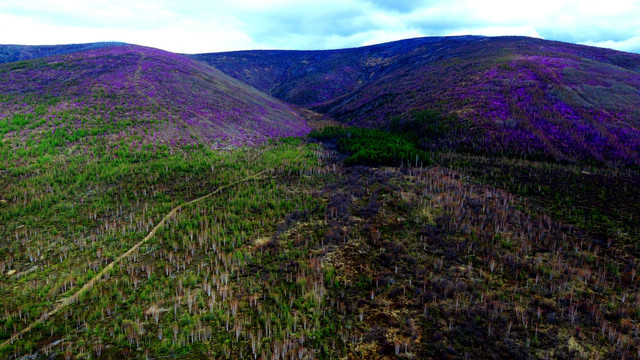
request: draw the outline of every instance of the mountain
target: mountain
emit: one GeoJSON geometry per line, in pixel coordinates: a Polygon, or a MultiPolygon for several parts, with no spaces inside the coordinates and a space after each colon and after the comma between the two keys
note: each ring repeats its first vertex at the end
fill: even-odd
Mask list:
{"type": "Polygon", "coordinates": [[[435,149],[448,149],[568,162],[580,162],[639,165],[640,159],[640,55],[604,49],[523,37],[493,37],[464,36],[419,38],[353,49],[321,51],[250,51],[192,55],[196,59],[205,62],[232,76],[285,101],[309,107],[347,124],[381,128],[399,128],[417,133],[423,140],[424,147],[435,149]]]}
{"type": "Polygon", "coordinates": [[[47,143],[46,139],[59,138],[64,142],[84,143],[96,137],[116,141],[126,138],[136,138],[137,147],[146,144],[182,145],[201,144],[216,147],[258,143],[274,137],[303,135],[309,131],[305,121],[289,106],[208,66],[182,56],[159,50],[137,46],[108,47],[70,54],[0,65],[0,103],[3,110],[0,116],[0,132],[11,132],[13,137],[34,137],[39,144],[47,143]]]}
{"type": "Polygon", "coordinates": [[[98,42],[96,43],[60,45],[0,45],[0,63],[4,63],[28,60],[38,58],[84,51],[106,47],[127,45],[125,43],[117,42],[98,42]]]}
{"type": "MultiPolygon", "coordinates": [[[[556,114],[564,132],[582,137],[595,150],[597,142],[575,125],[589,122],[589,103],[600,90],[599,106],[619,107],[620,123],[601,123],[602,134],[633,122],[634,98],[635,55],[524,38],[461,37],[416,39],[347,51],[350,59],[342,60],[341,50],[315,53],[293,66],[281,52],[272,53],[284,67],[315,65],[286,81],[294,89],[308,89],[309,103],[290,105],[192,58],[129,44],[0,65],[0,359],[635,359],[639,355],[640,281],[637,271],[640,254],[640,170],[607,160],[585,165],[578,156],[560,147],[542,160],[525,160],[527,142],[539,138],[529,125],[556,114]],[[499,137],[502,130],[532,135],[520,142],[499,137]],[[378,129],[336,126],[332,118],[378,129]],[[566,108],[544,107],[562,101],[566,108]],[[362,77],[366,68],[377,72],[362,77]]],[[[265,56],[260,65],[238,72],[262,89],[275,88],[280,75],[260,77],[270,60],[265,56]]]]}
{"type": "Polygon", "coordinates": [[[433,37],[410,39],[389,43],[349,49],[312,51],[293,51],[271,50],[245,51],[187,55],[197,60],[207,63],[240,80],[285,101],[302,106],[311,107],[328,102],[366,85],[371,81],[383,75],[389,67],[403,59],[412,57],[414,49],[428,47],[428,51],[433,53],[439,51],[445,51],[449,48],[463,46],[472,41],[478,41],[485,38],[471,36],[443,38],[433,37]]]}

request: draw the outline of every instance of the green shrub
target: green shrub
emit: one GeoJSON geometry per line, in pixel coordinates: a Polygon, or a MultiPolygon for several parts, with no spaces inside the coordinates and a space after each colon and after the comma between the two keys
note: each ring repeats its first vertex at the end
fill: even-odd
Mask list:
{"type": "Polygon", "coordinates": [[[335,142],[339,151],[349,154],[344,163],[349,166],[356,165],[364,165],[377,166],[381,165],[394,166],[403,164],[418,165],[427,164],[431,162],[430,154],[417,148],[414,143],[408,140],[404,136],[374,129],[367,129],[355,127],[344,128],[332,126],[324,128],[320,131],[313,131],[309,136],[322,141],[335,142]]]}
{"type": "Polygon", "coordinates": [[[403,134],[414,140],[433,141],[456,132],[462,131],[470,126],[469,122],[461,121],[454,116],[447,115],[437,110],[430,109],[424,110],[414,109],[407,115],[403,117],[396,117],[390,120],[387,127],[387,130],[394,133],[403,134]]]}

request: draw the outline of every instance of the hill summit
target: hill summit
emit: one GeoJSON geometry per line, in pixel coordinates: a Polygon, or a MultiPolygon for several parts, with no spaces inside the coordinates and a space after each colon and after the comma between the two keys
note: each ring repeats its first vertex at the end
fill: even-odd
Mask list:
{"type": "Polygon", "coordinates": [[[138,144],[190,145],[203,144],[220,147],[259,143],[273,137],[305,135],[308,130],[306,123],[290,106],[234,79],[206,65],[180,55],[145,47],[127,45],[114,47],[108,47],[75,53],[0,65],[0,100],[4,111],[0,115],[0,131],[9,132],[15,137],[32,138],[39,142],[53,136],[60,137],[63,143],[89,141],[95,136],[115,141],[136,136],[138,144]]]}

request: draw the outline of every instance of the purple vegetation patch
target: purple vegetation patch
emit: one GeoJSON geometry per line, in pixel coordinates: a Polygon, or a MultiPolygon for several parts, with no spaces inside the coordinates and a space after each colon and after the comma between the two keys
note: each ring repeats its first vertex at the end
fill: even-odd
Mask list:
{"type": "Polygon", "coordinates": [[[118,46],[29,61],[26,68],[14,69],[11,64],[0,65],[0,90],[4,117],[10,114],[32,114],[43,105],[48,105],[34,117],[45,120],[43,125],[53,131],[61,127],[77,129],[85,127],[92,129],[104,127],[111,128],[105,136],[117,138],[138,135],[143,137],[142,142],[175,146],[194,144],[207,144],[214,147],[223,147],[259,144],[270,138],[305,135],[311,130],[294,109],[282,102],[235,80],[208,66],[183,56],[159,50],[135,46],[118,46]]]}

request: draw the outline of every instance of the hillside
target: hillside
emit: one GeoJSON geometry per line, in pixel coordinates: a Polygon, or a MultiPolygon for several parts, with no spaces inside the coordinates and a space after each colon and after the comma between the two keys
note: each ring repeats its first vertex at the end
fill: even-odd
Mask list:
{"type": "MultiPolygon", "coordinates": [[[[0,242],[0,356],[9,359],[151,358],[214,359],[264,358],[461,359],[472,358],[517,359],[632,358],[640,348],[636,336],[640,279],[636,275],[637,239],[625,244],[623,236],[612,238],[592,233],[589,229],[560,221],[524,198],[496,187],[471,183],[468,174],[443,167],[345,167],[342,155],[320,145],[294,138],[258,147],[223,151],[193,148],[174,153],[149,149],[134,149],[125,155],[116,149],[99,150],[99,142],[86,154],[65,153],[27,165],[13,163],[0,179],[0,236],[7,241],[0,242]]],[[[570,186],[575,177],[579,185],[594,177],[621,180],[625,176],[609,172],[586,176],[575,168],[539,163],[490,159],[483,165],[478,159],[462,157],[461,163],[472,162],[474,172],[500,165],[500,176],[517,175],[516,167],[523,167],[533,178],[565,181],[551,186],[570,186]]],[[[637,234],[637,191],[630,187],[611,189],[606,184],[595,193],[619,191],[625,213],[637,234]]],[[[516,176],[518,186],[538,187],[516,176]]],[[[590,209],[605,210],[598,202],[590,209]]],[[[581,192],[572,193],[578,203],[581,192]]],[[[620,226],[620,235],[630,228],[620,226]]]]}
{"type": "Polygon", "coordinates": [[[468,36],[445,38],[432,37],[404,40],[396,42],[356,48],[337,50],[309,51],[290,51],[270,50],[248,51],[187,55],[197,60],[207,63],[240,80],[287,102],[307,107],[312,107],[335,99],[366,85],[373,80],[385,74],[393,65],[413,56],[415,48],[420,48],[432,60],[446,56],[446,51],[485,38],[479,37],[468,36]]]}
{"type": "Polygon", "coordinates": [[[113,42],[99,42],[97,43],[58,45],[0,45],[0,63],[5,63],[28,60],[44,57],[71,53],[84,51],[106,47],[126,45],[125,43],[113,42]]]}
{"type": "Polygon", "coordinates": [[[273,137],[305,135],[309,128],[291,107],[227,76],[212,68],[181,56],[158,50],[136,46],[118,46],[65,55],[0,65],[0,103],[3,110],[0,116],[0,131],[8,139],[25,141],[30,152],[46,152],[45,146],[53,144],[62,145],[69,143],[82,146],[97,139],[107,139],[112,143],[135,140],[131,146],[159,146],[206,145],[216,147],[258,143],[273,137]]]}
{"type": "Polygon", "coordinates": [[[354,49],[323,51],[252,51],[194,55],[196,59],[206,62],[237,78],[288,102],[306,106],[348,124],[381,128],[398,127],[419,133],[425,147],[435,149],[454,149],[475,152],[568,162],[583,162],[636,165],[640,164],[640,55],[524,37],[465,37],[420,38],[354,49]]]}

